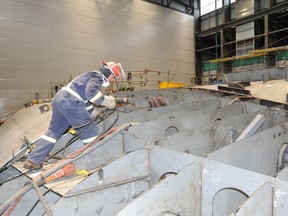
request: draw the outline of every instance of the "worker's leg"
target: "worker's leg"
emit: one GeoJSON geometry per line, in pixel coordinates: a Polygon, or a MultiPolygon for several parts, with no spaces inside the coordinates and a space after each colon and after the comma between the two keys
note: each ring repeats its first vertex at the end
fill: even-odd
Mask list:
{"type": "Polygon", "coordinates": [[[93,141],[94,140],[98,137],[98,130],[96,122],[95,123],[94,119],[91,119],[90,121],[86,123],[87,124],[85,127],[77,129],[79,132],[80,130],[80,135],[79,135],[81,140],[82,140],[84,144],[87,144],[93,141]]]}
{"type": "Polygon", "coordinates": [[[89,143],[95,139],[97,138],[98,132],[97,124],[91,116],[91,114],[86,110],[86,106],[85,103],[74,98],[75,100],[70,100],[68,105],[67,103],[67,107],[65,107],[66,112],[62,112],[62,114],[73,128],[77,131],[80,138],[83,142],[85,144],[89,143]]]}
{"type": "Polygon", "coordinates": [[[80,137],[85,144],[93,140],[97,137],[97,126],[90,114],[86,109],[85,103],[72,96],[67,92],[62,90],[57,93],[54,99],[52,104],[53,112],[48,131],[41,137],[35,142],[35,147],[32,152],[29,156],[27,160],[32,162],[37,165],[41,164],[49,153],[53,147],[56,142],[67,129],[70,125],[79,131],[80,137]]]}
{"type": "Polygon", "coordinates": [[[35,147],[33,150],[29,155],[28,160],[32,162],[37,165],[39,165],[44,161],[46,157],[49,153],[58,139],[62,136],[64,132],[68,129],[70,125],[62,114],[58,108],[58,104],[53,101],[52,108],[53,106],[53,111],[52,116],[49,127],[45,134],[39,138],[35,143],[34,141],[35,147]]]}

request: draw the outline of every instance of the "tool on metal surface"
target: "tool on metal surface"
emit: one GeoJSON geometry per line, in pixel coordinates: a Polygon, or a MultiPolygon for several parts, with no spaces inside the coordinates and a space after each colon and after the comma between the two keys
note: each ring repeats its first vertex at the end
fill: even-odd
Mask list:
{"type": "Polygon", "coordinates": [[[24,107],[27,108],[35,105],[36,104],[49,103],[53,100],[49,99],[44,99],[42,100],[34,99],[24,104],[24,107]]]}
{"type": "Polygon", "coordinates": [[[71,176],[75,174],[76,172],[75,165],[73,163],[69,163],[71,164],[68,164],[51,175],[45,179],[46,184],[47,183],[54,180],[67,176],[71,176]]]}
{"type": "Polygon", "coordinates": [[[78,175],[88,176],[89,174],[90,173],[86,170],[81,170],[77,169],[76,172],[77,176],[78,175]]]}
{"type": "Polygon", "coordinates": [[[149,99],[148,101],[150,108],[155,108],[165,106],[167,106],[167,104],[164,97],[159,95],[159,96],[149,99]]]}
{"type": "Polygon", "coordinates": [[[50,110],[51,108],[52,110],[52,106],[47,104],[45,104],[39,107],[41,114],[50,110]]]}
{"type": "Polygon", "coordinates": [[[116,106],[117,111],[126,113],[131,112],[135,109],[135,102],[130,99],[126,97],[124,98],[116,98],[115,100],[117,105],[116,106]]]}
{"type": "Polygon", "coordinates": [[[17,161],[24,157],[30,152],[31,152],[34,147],[34,144],[32,143],[24,136],[23,140],[22,138],[21,140],[23,144],[21,149],[20,149],[15,155],[13,150],[12,154],[12,158],[0,169],[0,173],[7,169],[10,166],[17,161]]]}

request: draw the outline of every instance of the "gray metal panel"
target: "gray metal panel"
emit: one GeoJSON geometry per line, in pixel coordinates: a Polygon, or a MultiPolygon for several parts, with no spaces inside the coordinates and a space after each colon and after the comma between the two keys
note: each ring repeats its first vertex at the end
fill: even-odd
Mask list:
{"type": "MultiPolygon", "coordinates": [[[[0,190],[0,205],[1,205],[6,202],[9,198],[19,191],[27,181],[27,177],[23,175],[15,179],[9,181],[1,185],[0,190]]],[[[21,174],[18,171],[13,168],[9,168],[6,173],[1,173],[1,176],[0,181],[2,182],[13,177],[13,176],[21,174]],[[8,176],[7,174],[8,172],[8,176]]]]}
{"type": "Polygon", "coordinates": [[[287,181],[288,181],[288,167],[286,167],[286,168],[282,170],[278,173],[277,174],[277,178],[287,181]]]}
{"type": "Polygon", "coordinates": [[[247,201],[242,205],[239,208],[239,209],[236,214],[238,216],[254,215],[269,216],[273,215],[273,187],[270,183],[266,183],[258,189],[255,193],[251,195],[247,201]],[[265,197],[265,199],[262,198],[265,197]]]}
{"type": "MultiPolygon", "coordinates": [[[[92,152],[85,157],[80,158],[79,160],[75,161],[75,165],[76,165],[78,169],[88,169],[86,170],[94,169],[104,164],[108,163],[117,158],[123,153],[124,145],[123,141],[123,137],[121,134],[117,134],[108,141],[103,145],[97,148],[92,152]],[[113,148],[110,147],[113,146],[113,148]]],[[[99,142],[98,142],[94,144],[96,147],[99,142]]]]}
{"type": "MultiPolygon", "coordinates": [[[[54,193],[55,192],[48,191],[45,195],[45,199],[48,205],[51,207],[61,198],[58,194],[54,193]]],[[[30,216],[35,216],[44,215],[46,211],[45,210],[43,206],[42,202],[39,201],[38,203],[33,209],[29,215],[30,216]]],[[[23,213],[21,212],[18,214],[20,215],[23,213]]]]}
{"type": "MultiPolygon", "coordinates": [[[[30,215],[28,214],[31,210],[32,211],[31,215],[43,215],[45,212],[44,207],[43,209],[42,204],[43,203],[39,202],[39,198],[36,193],[34,189],[29,191],[20,199],[20,201],[17,206],[13,210],[10,215],[13,216],[26,215],[30,215]],[[35,208],[35,209],[33,212],[32,210],[35,208]]],[[[42,194],[46,194],[45,195],[47,202],[50,208],[59,198],[60,197],[56,194],[51,192],[50,194],[45,187],[41,187],[40,190],[42,194]]]]}
{"type": "MultiPolygon", "coordinates": [[[[276,79],[285,79],[285,69],[276,68],[273,68],[269,69],[255,70],[247,72],[235,73],[225,74],[225,75],[229,81],[251,81],[262,81],[263,77],[263,74],[270,74],[270,78],[271,80],[276,79]]],[[[223,79],[224,81],[224,78],[223,79]]]]}
{"type": "MultiPolygon", "coordinates": [[[[140,138],[147,141],[152,142],[165,138],[167,135],[168,130],[173,128],[180,133],[187,131],[198,136],[200,132],[200,134],[206,133],[211,129],[207,123],[216,118],[217,114],[217,108],[212,106],[210,107],[206,107],[205,109],[193,111],[194,112],[181,111],[170,113],[153,121],[148,122],[137,125],[132,126],[129,130],[131,133],[136,135],[140,138]],[[193,121],[189,120],[193,117],[193,121]]],[[[203,136],[199,137],[203,138],[201,141],[206,138],[203,136]]]]}
{"type": "Polygon", "coordinates": [[[236,140],[237,141],[244,139],[251,136],[255,134],[263,124],[265,120],[264,115],[262,114],[257,114],[257,115],[245,129],[236,140]]]}
{"type": "Polygon", "coordinates": [[[278,180],[277,182],[273,184],[273,200],[275,201],[273,207],[273,211],[272,215],[280,215],[278,216],[286,215],[288,210],[288,204],[287,206],[288,200],[288,186],[286,181],[284,181],[278,180]]]}
{"type": "MultiPolygon", "coordinates": [[[[260,111],[255,112],[242,114],[243,115],[236,116],[215,122],[214,131],[214,136],[213,141],[215,148],[215,150],[219,148],[232,143],[236,141],[236,138],[240,136],[240,134],[249,124],[255,117],[260,111]]],[[[270,108],[268,109],[263,109],[260,113],[264,114],[265,120],[264,124],[257,130],[257,134],[258,133],[272,127],[285,122],[286,120],[286,111],[278,108],[270,108]]],[[[248,105],[247,103],[244,104],[248,105]]]]}
{"type": "Polygon", "coordinates": [[[75,186],[72,190],[67,193],[66,196],[72,196],[73,194],[82,193],[88,190],[93,191],[100,190],[104,188],[109,188],[129,182],[132,182],[140,179],[144,179],[149,177],[149,149],[138,149],[140,150],[135,150],[127,154],[121,155],[118,159],[111,162],[106,165],[102,168],[97,170],[91,175],[84,180],[79,184],[75,186]],[[133,166],[130,165],[133,164],[133,166]]]}
{"type": "Polygon", "coordinates": [[[168,173],[178,173],[180,169],[181,169],[189,164],[190,164],[197,160],[201,162],[204,158],[199,157],[188,154],[179,152],[166,148],[160,146],[156,146],[152,144],[151,143],[150,147],[152,150],[150,156],[150,165],[151,179],[150,184],[153,185],[157,184],[163,175],[163,174],[168,173]]]}
{"type": "Polygon", "coordinates": [[[120,116],[119,119],[118,124],[134,121],[135,122],[141,122],[141,123],[149,121],[154,120],[160,116],[164,117],[176,112],[180,110],[191,112],[196,110],[200,110],[206,107],[216,107],[220,105],[220,104],[219,100],[215,99],[209,99],[207,100],[202,100],[204,101],[199,100],[198,102],[189,101],[185,100],[185,102],[179,102],[178,104],[172,105],[151,109],[135,111],[135,112],[125,114],[120,116]]]}
{"type": "Polygon", "coordinates": [[[270,176],[275,176],[277,171],[277,164],[278,153],[283,143],[288,142],[287,127],[287,122],[282,124],[278,125],[247,138],[236,142],[231,145],[225,147],[208,155],[207,158],[227,163],[228,164],[250,170],[270,176]]]}
{"type": "Polygon", "coordinates": [[[193,215],[198,216],[202,215],[201,212],[201,202],[197,197],[201,196],[201,186],[202,167],[199,162],[194,162],[193,164],[180,170],[177,175],[171,175],[162,180],[154,187],[145,193],[139,198],[127,206],[122,210],[114,216],[145,216],[149,215],[153,216],[162,215],[193,215]],[[143,205],[144,202],[147,205],[143,205]]]}
{"type": "Polygon", "coordinates": [[[229,214],[237,211],[237,203],[239,207],[243,203],[242,197],[237,196],[237,197],[232,196],[232,197],[227,196],[222,198],[219,202],[217,202],[220,206],[215,206],[213,203],[217,201],[216,197],[218,193],[226,189],[231,190],[236,190],[241,193],[247,196],[247,197],[251,195],[262,185],[268,180],[272,180],[274,178],[269,177],[245,170],[210,160],[205,160],[203,163],[202,190],[202,215],[218,215],[217,211],[221,210],[221,208],[225,208],[226,202],[230,202],[235,207],[234,211],[230,210],[229,214]]]}
{"type": "MultiPolygon", "coordinates": [[[[248,215],[251,210],[254,214],[281,215],[286,215],[288,208],[288,190],[287,177],[287,170],[283,169],[276,178],[279,164],[279,150],[287,140],[287,111],[279,107],[267,108],[258,104],[258,100],[241,102],[233,97],[220,98],[195,92],[177,90],[155,91],[132,92],[138,106],[135,115],[145,115],[142,111],[146,109],[147,98],[161,94],[166,96],[170,106],[155,109],[156,113],[153,120],[137,126],[137,135],[131,134],[134,126],[114,136],[96,149],[75,162],[77,169],[87,169],[95,173],[87,177],[82,177],[77,183],[71,182],[79,176],[66,177],[46,186],[50,189],[59,192],[57,196],[54,192],[47,195],[49,206],[56,202],[53,209],[55,215],[113,215],[120,210],[131,215],[136,215],[140,212],[146,215],[173,215],[177,214],[217,216],[239,214],[248,215]],[[235,139],[259,113],[265,116],[265,122],[257,134],[239,141],[232,143],[235,139]],[[190,155],[197,151],[199,155],[211,150],[215,151],[204,158],[190,155]],[[152,139],[161,138],[157,143],[147,143],[146,137],[150,141],[149,132],[152,139]],[[222,139],[225,145],[215,150],[215,143],[219,143],[222,139]],[[61,191],[56,188],[57,184],[65,191],[59,201],[61,191]],[[175,134],[175,128],[170,127],[174,123],[181,132],[175,134]],[[82,194],[65,194],[69,189],[82,194]],[[236,130],[235,134],[224,134],[231,129],[236,130]],[[93,189],[83,193],[84,189],[93,189]],[[202,153],[199,148],[206,148],[202,153]],[[175,152],[169,148],[178,149],[175,152]],[[159,146],[164,144],[166,148],[159,146]]],[[[4,131],[12,133],[26,127],[29,117],[33,119],[29,128],[29,133],[34,134],[33,130],[45,119],[39,112],[37,105],[20,113],[9,121],[4,131]]],[[[34,190],[30,190],[24,197],[12,214],[18,215],[27,214],[38,201],[38,203],[31,215],[42,215],[44,211],[34,190]]],[[[24,185],[28,177],[23,176],[13,181],[3,184],[0,188],[0,203],[3,203],[24,185]]],[[[0,174],[0,179],[19,173],[11,168],[0,174]]],[[[79,146],[74,146],[67,149],[68,153],[79,146]]],[[[8,135],[6,143],[13,142],[8,135]]],[[[42,191],[46,192],[47,188],[41,187],[42,191]]]]}
{"type": "Polygon", "coordinates": [[[131,133],[148,142],[156,142],[157,145],[164,146],[189,153],[201,156],[205,156],[214,150],[213,139],[213,132],[214,122],[218,119],[232,118],[236,115],[243,114],[244,110],[243,109],[242,104],[238,104],[233,104],[220,107],[218,103],[207,107],[203,107],[199,110],[192,110],[186,111],[184,108],[180,111],[168,113],[152,121],[132,126],[129,130],[131,133]],[[174,133],[169,133],[170,130],[174,133]]]}
{"type": "Polygon", "coordinates": [[[111,188],[84,194],[77,196],[68,198],[64,198],[60,200],[51,208],[53,215],[71,216],[74,215],[88,215],[109,216],[113,215],[122,208],[129,203],[136,197],[138,197],[141,193],[149,188],[148,182],[144,180],[141,180],[119,185],[111,188]]]}

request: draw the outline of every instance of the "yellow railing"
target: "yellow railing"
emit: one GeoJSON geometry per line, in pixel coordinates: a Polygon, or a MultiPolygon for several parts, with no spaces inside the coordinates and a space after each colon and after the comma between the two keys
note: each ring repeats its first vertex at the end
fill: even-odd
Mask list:
{"type": "Polygon", "coordinates": [[[253,58],[253,57],[264,56],[268,54],[266,53],[273,52],[283,50],[284,50],[288,49],[288,46],[282,46],[280,47],[276,47],[264,49],[260,49],[251,51],[248,52],[248,55],[236,56],[231,57],[221,58],[210,60],[210,63],[218,63],[232,61],[240,59],[253,58]]]}

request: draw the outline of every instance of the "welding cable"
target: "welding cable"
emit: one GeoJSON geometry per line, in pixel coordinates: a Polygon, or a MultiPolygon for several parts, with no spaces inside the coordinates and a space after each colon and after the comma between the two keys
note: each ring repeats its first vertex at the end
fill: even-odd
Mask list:
{"type": "Polygon", "coordinates": [[[97,118],[94,118],[96,122],[96,124],[98,124],[103,121],[110,117],[110,116],[116,112],[117,116],[117,121],[119,117],[119,113],[117,108],[115,107],[114,109],[110,109],[110,110],[107,108],[104,109],[104,111],[101,111],[103,112],[95,117],[97,118]],[[105,115],[104,116],[101,114],[105,113],[105,115]]]}
{"type": "MultiPolygon", "coordinates": [[[[28,215],[30,215],[33,211],[40,201],[40,199],[38,199],[34,205],[27,214],[28,215]]],[[[50,192],[50,189],[49,189],[43,193],[43,194],[45,197],[47,193],[50,192]]]]}
{"type": "Polygon", "coordinates": [[[218,75],[222,75],[225,79],[228,84],[230,82],[227,77],[224,73],[221,73],[218,75]]]}
{"type": "MultiPolygon", "coordinates": [[[[65,155],[66,150],[68,146],[69,146],[74,142],[79,139],[81,133],[78,129],[78,134],[77,134],[74,136],[67,142],[63,148],[56,152],[52,155],[47,158],[46,161],[52,158],[61,151],[63,151],[62,156],[62,158],[64,158],[68,159],[65,155]]],[[[101,136],[108,131],[115,125],[119,118],[119,114],[116,109],[113,109],[112,113],[111,111],[109,115],[110,116],[105,116],[105,118],[102,118],[95,123],[98,124],[102,121],[110,117],[116,110],[117,116],[115,120],[111,126],[103,132],[100,136],[101,136]]],[[[85,131],[85,126],[86,126],[92,123],[97,118],[94,118],[93,121],[87,123],[83,125],[79,126],[73,129],[75,129],[75,130],[80,128],[84,128],[83,131],[85,131]]],[[[106,109],[105,114],[107,110],[108,109],[106,109]]],[[[87,147],[89,147],[88,145],[87,147]]]]}
{"type": "Polygon", "coordinates": [[[132,100],[127,98],[126,100],[128,101],[121,103],[117,104],[116,109],[118,111],[124,113],[129,113],[135,110],[135,101],[130,101],[132,100]],[[124,104],[122,107],[121,104],[124,104]],[[127,108],[128,107],[130,108],[127,108]]]}
{"type": "Polygon", "coordinates": [[[15,208],[21,200],[25,194],[22,194],[22,195],[18,197],[15,201],[16,202],[13,202],[12,206],[8,209],[4,216],[9,216],[10,214],[15,208]]]}
{"type": "Polygon", "coordinates": [[[0,181],[0,186],[3,186],[1,185],[7,182],[9,182],[13,180],[26,174],[30,171],[28,170],[29,171],[24,171],[26,172],[21,173],[18,175],[12,177],[1,182],[0,181]]]}
{"type": "Polygon", "coordinates": [[[115,130],[116,129],[112,130],[112,129],[114,125],[115,125],[119,118],[119,114],[120,113],[116,112],[117,114],[116,118],[112,124],[104,131],[92,142],[90,143],[83,146],[85,146],[87,147],[82,149],[78,149],[82,151],[75,151],[78,153],[76,154],[71,157],[65,156],[66,146],[66,144],[63,150],[63,157],[66,159],[72,159],[72,158],[77,156],[81,154],[81,153],[92,145],[93,142],[94,145],[94,141],[99,141],[100,140],[104,138],[105,138],[105,136],[109,134],[115,130]]]}
{"type": "MultiPolygon", "coordinates": [[[[103,121],[107,119],[112,115],[115,113],[116,113],[116,118],[113,124],[113,125],[117,122],[119,117],[119,113],[117,109],[116,110],[116,106],[114,109],[110,109],[106,108],[105,109],[101,114],[97,115],[96,119],[95,117],[96,124],[98,124],[103,121]],[[105,113],[105,115],[102,114],[105,113]]],[[[107,131],[112,128],[110,126],[110,128],[105,131],[107,131]]]]}
{"type": "MultiPolygon", "coordinates": [[[[16,199],[7,211],[4,216],[9,216],[11,212],[15,209],[19,202],[21,201],[25,194],[21,195],[17,200],[16,199]]],[[[7,180],[0,183],[0,186],[4,183],[12,180],[24,175],[30,171],[30,170],[27,171],[22,173],[12,178],[7,180]]],[[[26,186],[26,185],[27,184],[23,185],[26,186]]]]}
{"type": "MultiPolygon", "coordinates": [[[[97,119],[97,117],[94,118],[92,122],[89,122],[85,124],[75,128],[74,127],[75,131],[78,131],[78,134],[74,135],[65,145],[65,146],[58,151],[54,153],[55,154],[49,156],[46,160],[46,161],[52,158],[57,154],[62,151],[63,151],[61,160],[63,158],[64,158],[68,159],[66,155],[65,157],[65,153],[68,146],[69,146],[77,140],[79,139],[81,132],[81,131],[75,129],[83,128],[84,127],[83,131],[85,131],[85,126],[89,125],[90,124],[94,121],[96,121],[96,124],[98,124],[108,118],[114,113],[116,112],[117,114],[116,118],[113,123],[113,124],[108,127],[104,132],[99,135],[100,136],[101,136],[111,129],[116,123],[118,121],[119,117],[119,113],[116,109],[110,110],[113,112],[110,112],[108,116],[106,114],[108,110],[106,107],[105,110],[102,112],[105,113],[105,118],[97,119]]],[[[100,116],[98,115],[97,115],[98,117],[100,116]]]]}
{"type": "Polygon", "coordinates": [[[36,192],[45,210],[47,214],[47,216],[53,216],[53,215],[49,206],[45,198],[41,192],[38,185],[34,181],[29,179],[29,182],[32,186],[36,192]]]}
{"type": "Polygon", "coordinates": [[[241,99],[251,99],[255,98],[252,96],[248,96],[248,95],[246,96],[239,96],[235,98],[228,103],[226,104],[229,105],[230,105],[237,101],[240,102],[244,110],[243,112],[245,113],[249,113],[248,112],[247,108],[245,104],[241,99]]]}
{"type": "MultiPolygon", "coordinates": [[[[96,144],[98,145],[93,145],[94,143],[98,141],[98,140],[95,140],[91,142],[91,148],[89,148],[85,149],[83,153],[78,156],[71,159],[65,159],[56,163],[54,166],[46,170],[34,179],[33,181],[35,181],[37,185],[39,185],[43,184],[43,179],[47,178],[49,176],[65,166],[79,159],[105,144],[106,142],[118,134],[122,131],[135,124],[131,122],[127,123],[120,126],[112,132],[107,135],[104,139],[99,140],[100,141],[96,144]]],[[[30,183],[23,188],[15,194],[4,203],[0,206],[0,215],[13,203],[26,193],[33,187],[30,183]]]]}
{"type": "Polygon", "coordinates": [[[231,84],[239,86],[241,89],[245,89],[245,86],[240,84],[241,83],[233,82],[228,82],[228,85],[231,84]]]}
{"type": "Polygon", "coordinates": [[[45,160],[45,161],[49,161],[51,158],[60,160],[64,158],[64,154],[66,153],[64,153],[67,147],[68,147],[77,140],[79,139],[79,136],[75,135],[73,135],[73,137],[66,143],[64,147],[60,149],[53,154],[52,155],[48,155],[48,156],[45,160]],[[62,151],[64,151],[61,158],[61,156],[56,156],[57,154],[61,152],[62,151]]]}
{"type": "MultiPolygon", "coordinates": [[[[34,179],[37,185],[41,185],[42,182],[43,184],[43,179],[47,178],[49,176],[65,166],[79,159],[105,144],[106,142],[115,136],[122,131],[133,125],[135,123],[129,122],[131,123],[127,123],[120,126],[112,132],[110,133],[103,139],[98,142],[97,145],[92,145],[96,142],[95,140],[91,142],[91,147],[92,148],[85,149],[85,151],[80,155],[74,158],[70,159],[65,159],[62,161],[57,162],[54,166],[46,170],[34,179]]],[[[23,188],[15,194],[4,203],[0,206],[0,215],[13,203],[26,193],[33,187],[30,183],[23,188]]]]}
{"type": "MultiPolygon", "coordinates": [[[[70,180],[65,181],[65,185],[66,184],[69,182],[75,181],[76,180],[84,178],[82,177],[87,177],[103,168],[104,167],[113,162],[114,162],[123,156],[135,151],[142,150],[146,150],[151,151],[151,149],[147,147],[140,147],[142,148],[133,149],[129,151],[122,153],[119,157],[99,166],[99,167],[96,168],[88,171],[84,170],[88,173],[87,174],[83,176],[84,175],[79,176],[75,178],[70,179],[70,180]]],[[[49,188],[52,189],[59,186],[63,184],[64,183],[60,182],[57,184],[54,183],[52,187],[49,188]]],[[[74,196],[74,194],[72,195],[68,194],[68,196],[64,195],[64,197],[67,197],[74,196]]]]}
{"type": "Polygon", "coordinates": [[[252,99],[255,97],[247,95],[245,96],[239,96],[235,98],[228,103],[227,104],[227,105],[231,105],[232,104],[236,101],[240,101],[243,102],[239,99],[252,99]]]}
{"type": "MultiPolygon", "coordinates": [[[[29,182],[34,188],[39,197],[39,198],[43,205],[44,209],[45,209],[48,216],[53,216],[53,214],[52,214],[48,204],[47,203],[40,190],[39,189],[38,185],[32,180],[29,179],[29,182]]],[[[24,194],[18,198],[9,209],[5,214],[4,216],[9,216],[11,213],[22,199],[23,198],[25,194],[24,194]]],[[[34,209],[37,204],[37,202],[32,209],[31,208],[30,213],[34,209]]],[[[29,171],[27,171],[23,173],[20,175],[25,174],[29,171]]],[[[27,184],[26,182],[25,186],[27,184]]],[[[47,193],[49,191],[48,189],[47,193]]],[[[28,214],[29,216],[29,213],[28,214]]]]}
{"type": "MultiPolygon", "coordinates": [[[[80,129],[85,127],[94,122],[95,120],[96,124],[98,124],[109,117],[116,111],[117,111],[116,108],[115,108],[110,110],[113,111],[109,113],[111,114],[107,115],[109,116],[105,115],[105,118],[101,118],[99,121],[98,119],[100,115],[99,113],[95,118],[94,118],[88,122],[84,124],[80,125],[76,127],[73,127],[74,130],[80,129]]],[[[107,112],[109,109],[105,107],[106,108],[102,111],[101,115],[103,113],[107,113],[107,112]]]]}
{"type": "Polygon", "coordinates": [[[98,136],[95,140],[90,143],[85,145],[81,148],[73,152],[64,158],[67,159],[72,159],[77,157],[83,153],[84,151],[97,142],[103,139],[108,135],[113,132],[113,131],[117,129],[118,128],[113,128],[111,129],[102,135],[98,136]]]}
{"type": "MultiPolygon", "coordinates": [[[[103,164],[96,168],[91,170],[84,170],[88,173],[84,175],[84,176],[80,174],[78,177],[70,179],[70,180],[65,181],[65,185],[66,184],[69,182],[75,181],[76,180],[84,178],[82,177],[87,177],[94,173],[98,171],[109,164],[117,160],[123,156],[135,151],[140,150],[147,150],[151,151],[151,149],[146,147],[140,147],[142,148],[133,149],[129,151],[122,153],[118,158],[114,159],[113,159],[105,164],[103,164]]],[[[50,190],[63,184],[64,183],[60,182],[57,184],[54,183],[52,187],[50,187],[50,190]]],[[[65,194],[64,197],[70,197],[70,195],[66,196],[65,194]]],[[[77,170],[76,173],[77,175],[77,170]]]]}

